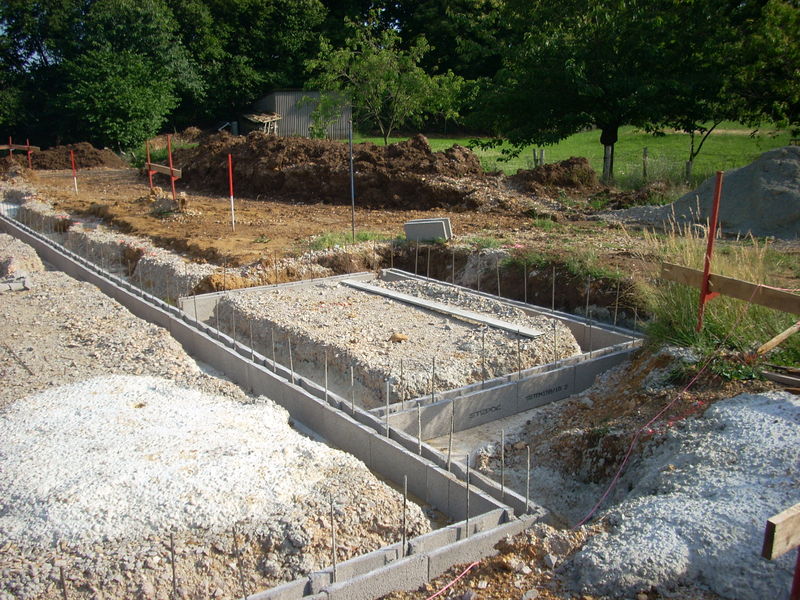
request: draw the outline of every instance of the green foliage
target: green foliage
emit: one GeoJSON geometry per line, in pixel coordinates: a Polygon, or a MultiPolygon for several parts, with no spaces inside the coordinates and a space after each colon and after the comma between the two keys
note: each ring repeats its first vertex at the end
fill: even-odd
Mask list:
{"type": "Polygon", "coordinates": [[[557,222],[545,217],[546,218],[535,218],[531,221],[531,225],[546,232],[551,232],[558,231],[562,229],[562,225],[557,222]]]}
{"type": "Polygon", "coordinates": [[[317,58],[306,61],[306,67],[312,75],[308,85],[325,91],[338,93],[350,99],[356,117],[379,128],[385,144],[395,128],[408,124],[419,124],[424,115],[437,115],[447,119],[457,118],[459,97],[464,80],[451,72],[441,75],[429,75],[418,65],[430,47],[424,37],[417,38],[407,49],[402,49],[400,35],[392,28],[382,27],[375,12],[367,23],[359,24],[346,20],[346,26],[350,33],[343,47],[334,49],[327,40],[322,40],[317,58]]]}
{"type": "Polygon", "coordinates": [[[479,236],[473,236],[463,240],[468,244],[472,245],[479,251],[485,249],[496,249],[502,247],[504,243],[504,240],[493,237],[479,236]]]}
{"type": "MultiPolygon", "coordinates": [[[[338,246],[344,246],[352,243],[352,232],[332,232],[321,234],[312,238],[308,244],[309,250],[326,250],[338,246]]],[[[356,243],[371,241],[388,241],[395,238],[390,235],[378,232],[366,231],[356,231],[356,243]]]]}
{"type": "Polygon", "coordinates": [[[692,158],[700,150],[703,135],[724,119],[739,119],[750,123],[783,115],[790,121],[798,116],[797,89],[797,43],[788,50],[789,39],[797,40],[796,13],[785,9],[790,2],[740,2],[736,0],[702,0],[694,3],[680,0],[548,0],[532,3],[521,0],[508,0],[507,19],[519,24],[517,42],[509,45],[504,67],[486,90],[482,120],[513,145],[505,150],[511,154],[528,144],[550,145],[584,129],[598,127],[602,146],[613,146],[623,125],[637,125],[656,132],[665,125],[702,136],[688,147],[692,158]],[[776,74],[749,48],[766,46],[758,41],[766,30],[785,48],[776,74]],[[757,78],[766,90],[761,101],[747,93],[757,78]],[[791,33],[781,38],[781,26],[789,27],[791,33]],[[782,102],[781,90],[788,92],[788,102],[782,102]],[[784,108],[774,110],[777,102],[784,108]]]}
{"type": "MultiPolygon", "coordinates": [[[[648,333],[654,341],[698,348],[703,353],[709,353],[719,346],[726,351],[749,353],[794,323],[795,319],[792,315],[724,296],[716,297],[706,304],[703,330],[696,332],[699,292],[696,288],[680,284],[658,280],[648,284],[643,291],[648,310],[654,316],[648,327],[648,333]]],[[[771,285],[777,283],[776,277],[787,274],[772,260],[769,244],[750,239],[720,244],[714,256],[713,267],[715,273],[756,283],[771,285]]],[[[695,228],[675,229],[667,235],[645,234],[644,258],[649,262],[663,260],[702,270],[706,239],[695,228]]],[[[769,359],[779,361],[800,358],[800,336],[791,336],[769,359]]]]}
{"type": "Polygon", "coordinates": [[[305,96],[298,102],[298,106],[309,105],[313,106],[311,114],[311,122],[309,126],[309,136],[313,139],[326,139],[328,128],[337,121],[342,113],[345,101],[340,95],[327,93],[323,93],[318,97],[305,96]]]}
{"type": "MultiPolygon", "coordinates": [[[[135,151],[131,151],[131,158],[130,162],[133,167],[138,168],[142,168],[146,161],[146,150],[145,145],[143,142],[135,151]]],[[[161,148],[150,148],[150,158],[153,163],[157,163],[166,164],[168,159],[168,151],[166,147],[161,148]]],[[[172,140],[172,146],[173,154],[177,149],[193,148],[197,146],[197,143],[185,143],[172,140]]]]}
{"type": "Polygon", "coordinates": [[[88,51],[69,66],[70,82],[64,99],[65,107],[86,125],[96,143],[129,148],[140,144],[146,139],[156,134],[165,121],[167,114],[178,104],[169,81],[152,78],[150,65],[146,59],[130,51],[116,51],[105,47],[88,51]]]}

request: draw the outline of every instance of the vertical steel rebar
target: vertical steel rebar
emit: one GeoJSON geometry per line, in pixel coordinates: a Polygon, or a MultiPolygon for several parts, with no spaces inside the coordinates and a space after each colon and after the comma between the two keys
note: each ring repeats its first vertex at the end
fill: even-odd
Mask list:
{"type": "Polygon", "coordinates": [[[384,379],[386,383],[385,400],[386,404],[385,409],[385,434],[388,439],[389,435],[389,417],[390,395],[390,385],[389,378],[384,379]]]}
{"type": "Polygon", "coordinates": [[[291,342],[291,337],[287,335],[288,343],[288,349],[289,363],[291,378],[291,382],[294,386],[295,382],[295,376],[293,366],[293,362],[291,342]]]}
{"type": "Polygon", "coordinates": [[[274,327],[273,325],[271,328],[271,348],[273,367],[273,372],[277,372],[277,366],[275,346],[274,327]]]}
{"type": "Polygon", "coordinates": [[[402,528],[402,544],[401,557],[406,556],[407,534],[407,506],[408,498],[407,475],[404,475],[403,480],[403,505],[402,528]]]}
{"type": "Polygon", "coordinates": [[[331,538],[332,546],[331,550],[332,556],[332,575],[333,581],[335,584],[337,577],[337,554],[336,531],[335,517],[333,495],[330,493],[330,510],[331,532],[331,538]]]}
{"type": "Polygon", "coordinates": [[[527,515],[530,511],[529,507],[530,489],[530,447],[528,444],[527,448],[526,477],[526,506],[525,511],[527,515]]]}
{"type": "Polygon", "coordinates": [[[500,463],[501,478],[500,476],[501,492],[501,502],[504,501],[505,491],[505,434],[504,429],[501,429],[501,445],[500,451],[501,458],[500,463]]]}
{"type": "Polygon", "coordinates": [[[421,408],[419,402],[417,405],[417,416],[418,450],[418,455],[422,455],[422,437],[421,439],[422,431],[421,408]]]}

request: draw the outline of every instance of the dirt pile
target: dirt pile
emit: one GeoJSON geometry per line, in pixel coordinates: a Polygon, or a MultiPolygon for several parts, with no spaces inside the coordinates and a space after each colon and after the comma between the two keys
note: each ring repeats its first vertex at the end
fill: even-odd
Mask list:
{"type": "MultiPolygon", "coordinates": [[[[32,165],[34,169],[56,170],[65,169],[71,169],[70,149],[74,152],[76,168],[80,169],[100,167],[115,168],[122,168],[129,166],[110,149],[98,149],[88,142],[79,143],[52,147],[46,150],[32,153],[32,165]]],[[[27,161],[24,154],[14,155],[18,161],[27,161]]]]}
{"type": "MultiPolygon", "coordinates": [[[[176,152],[176,161],[183,170],[182,182],[189,186],[228,195],[227,154],[233,155],[235,190],[236,195],[258,198],[288,196],[296,200],[331,203],[350,203],[349,161],[347,145],[335,141],[277,137],[260,132],[252,132],[245,138],[223,133],[212,137],[198,147],[176,152]]],[[[355,188],[358,204],[376,207],[413,209],[462,206],[475,209],[476,197],[451,180],[458,178],[481,178],[485,175],[478,159],[469,149],[457,145],[443,152],[433,152],[425,136],[418,135],[406,141],[386,146],[365,143],[354,145],[355,188]]]]}
{"type": "Polygon", "coordinates": [[[600,184],[596,173],[585,157],[572,157],[563,161],[542,165],[530,170],[520,170],[509,179],[523,190],[541,195],[543,191],[554,188],[567,188],[581,190],[589,190],[598,188],[600,184]]]}

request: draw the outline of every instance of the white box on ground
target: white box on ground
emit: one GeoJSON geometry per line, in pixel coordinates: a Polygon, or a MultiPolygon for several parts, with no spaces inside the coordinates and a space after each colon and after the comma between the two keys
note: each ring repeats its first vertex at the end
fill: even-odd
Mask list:
{"type": "Polygon", "coordinates": [[[406,222],[404,226],[407,241],[421,241],[448,240],[452,238],[452,231],[449,218],[427,218],[425,219],[417,219],[406,222]]]}

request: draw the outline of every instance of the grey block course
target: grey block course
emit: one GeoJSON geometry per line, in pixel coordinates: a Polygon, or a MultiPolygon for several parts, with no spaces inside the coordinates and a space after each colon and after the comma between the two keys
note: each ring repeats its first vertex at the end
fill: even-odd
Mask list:
{"type": "MultiPolygon", "coordinates": [[[[359,425],[348,416],[279,376],[289,374],[281,369],[277,375],[265,366],[251,363],[246,352],[240,356],[241,347],[236,348],[205,334],[171,307],[135,290],[127,291],[120,282],[94,270],[94,266],[74,261],[51,242],[0,218],[0,226],[30,244],[52,264],[78,279],[88,281],[144,319],[159,324],[170,331],[189,353],[221,370],[239,384],[246,385],[256,393],[267,395],[287,409],[293,418],[314,429],[319,425],[326,429],[326,437],[334,444],[345,444],[356,436],[368,436],[369,444],[352,443],[352,452],[394,483],[402,483],[402,474],[409,474],[409,489],[453,518],[463,517],[466,491],[464,484],[454,475],[404,449],[398,442],[379,436],[383,422],[363,411],[357,411],[355,417],[365,424],[359,425]]],[[[330,574],[321,571],[309,577],[254,595],[259,600],[278,600],[328,598],[373,598],[393,590],[418,588],[427,581],[429,569],[428,554],[397,558],[398,549],[391,546],[342,564],[341,577],[356,574],[348,580],[330,584],[330,574]],[[388,560],[388,564],[374,571],[369,569],[388,560]],[[312,580],[325,589],[312,590],[312,580]]],[[[471,529],[487,526],[503,506],[476,488],[470,490],[471,529]],[[478,515],[493,512],[487,518],[478,515]]],[[[455,537],[462,535],[464,524],[455,527],[455,537]]],[[[476,534],[474,538],[481,541],[483,534],[476,534]]],[[[433,451],[427,446],[426,454],[433,451]]]]}
{"type": "Polygon", "coordinates": [[[413,555],[405,558],[400,559],[372,572],[347,581],[334,583],[324,589],[330,600],[372,600],[396,590],[412,590],[420,587],[428,582],[428,555],[413,555]]]}
{"type": "Polygon", "coordinates": [[[261,592],[248,596],[246,600],[297,600],[304,598],[305,594],[311,593],[310,588],[310,583],[308,578],[304,578],[289,582],[261,592]]]}
{"type": "Polygon", "coordinates": [[[428,580],[432,579],[442,574],[455,564],[463,564],[498,554],[494,547],[501,539],[508,535],[515,535],[534,523],[533,519],[518,519],[464,539],[428,553],[428,580]]]}

